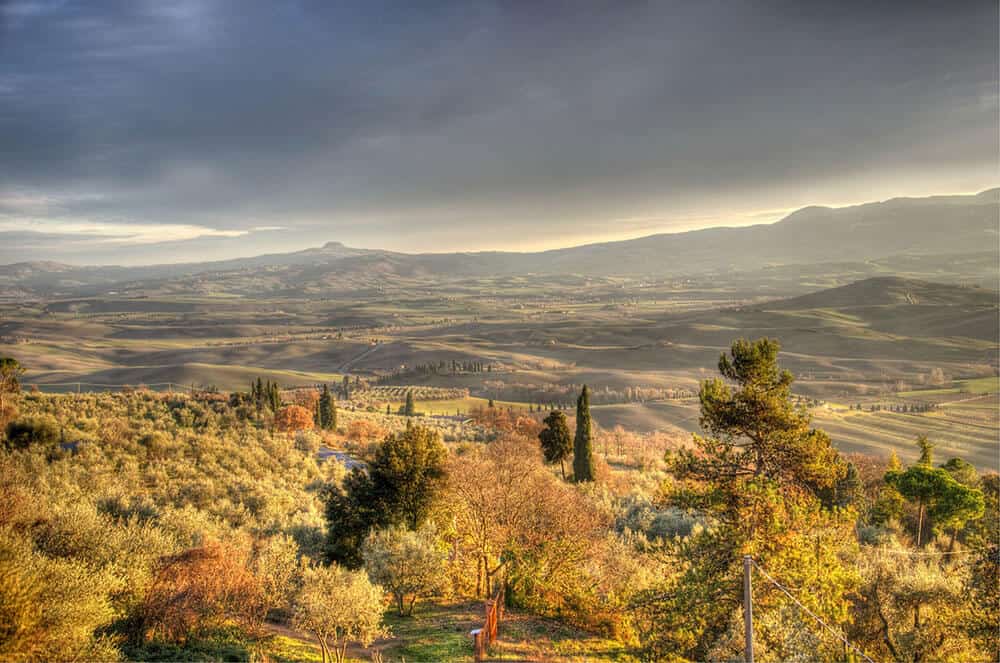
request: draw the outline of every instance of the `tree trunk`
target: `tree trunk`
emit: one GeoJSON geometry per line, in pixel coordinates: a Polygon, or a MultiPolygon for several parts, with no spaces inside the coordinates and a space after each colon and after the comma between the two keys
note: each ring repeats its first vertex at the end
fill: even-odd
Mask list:
{"type": "Polygon", "coordinates": [[[328,657],[326,644],[323,637],[319,633],[315,633],[318,642],[321,650],[322,663],[328,663],[328,657]]]}
{"type": "Polygon", "coordinates": [[[562,478],[565,482],[566,478],[566,477],[564,465],[564,459],[560,459],[560,465],[562,478]]]}
{"type": "Polygon", "coordinates": [[[399,616],[404,616],[404,597],[402,593],[398,593],[396,597],[397,601],[397,606],[399,616]]]}

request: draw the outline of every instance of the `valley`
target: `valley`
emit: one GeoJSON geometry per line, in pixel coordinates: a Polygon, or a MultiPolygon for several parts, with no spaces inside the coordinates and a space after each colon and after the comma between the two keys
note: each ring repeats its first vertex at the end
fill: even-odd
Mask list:
{"type": "Polygon", "coordinates": [[[793,392],[810,404],[817,421],[843,450],[882,454],[892,448],[908,459],[915,435],[925,433],[985,468],[997,462],[996,392],[998,308],[995,290],[885,276],[850,282],[851,274],[826,273],[827,288],[817,289],[809,273],[776,287],[742,274],[726,278],[637,279],[625,277],[542,276],[434,279],[384,285],[346,295],[289,298],[150,293],[14,301],[0,305],[0,353],[14,356],[29,369],[23,381],[45,391],[102,390],[123,387],[241,389],[258,376],[291,387],[341,382],[345,376],[362,382],[467,389],[471,399],[427,408],[439,414],[467,413],[490,398],[524,407],[570,406],[569,393],[587,383],[597,395],[594,416],[601,427],[669,432],[681,438],[698,429],[696,390],[732,339],[767,336],[780,340],[785,365],[798,376],[793,392]],[[935,411],[916,413],[870,412],[871,407],[923,406],[941,404],[935,411]],[[963,399],[963,381],[986,379],[987,389],[972,400],[963,399]],[[487,367],[475,372],[461,369],[469,361],[487,367]]]}

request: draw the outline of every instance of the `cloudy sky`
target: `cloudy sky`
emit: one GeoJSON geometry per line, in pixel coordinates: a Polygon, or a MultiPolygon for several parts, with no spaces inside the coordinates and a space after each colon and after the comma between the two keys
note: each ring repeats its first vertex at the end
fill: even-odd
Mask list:
{"type": "Polygon", "coordinates": [[[330,241],[407,251],[502,249],[527,250],[710,226],[768,222],[807,204],[843,205],[892,197],[980,191],[998,184],[997,4],[994,0],[937,2],[736,2],[732,1],[417,3],[219,0],[0,0],[0,262],[36,259],[127,264],[207,259],[304,248],[330,241]]]}

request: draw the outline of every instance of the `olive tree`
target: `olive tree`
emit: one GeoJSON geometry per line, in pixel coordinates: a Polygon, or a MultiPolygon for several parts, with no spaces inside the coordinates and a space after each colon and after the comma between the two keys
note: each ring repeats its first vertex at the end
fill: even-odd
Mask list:
{"type": "Polygon", "coordinates": [[[412,616],[415,603],[419,598],[433,595],[444,590],[444,564],[446,556],[438,544],[435,530],[432,526],[426,525],[415,531],[395,527],[374,531],[367,538],[362,553],[366,570],[373,581],[381,585],[392,594],[400,616],[412,616]]]}
{"type": "Polygon", "coordinates": [[[331,661],[342,663],[346,660],[346,650],[349,643],[357,642],[366,647],[370,645],[378,638],[389,634],[382,624],[383,604],[383,588],[371,583],[364,571],[351,571],[335,564],[328,567],[316,567],[305,570],[302,586],[294,603],[292,617],[293,627],[312,633],[316,637],[321,649],[323,663],[331,661]]]}

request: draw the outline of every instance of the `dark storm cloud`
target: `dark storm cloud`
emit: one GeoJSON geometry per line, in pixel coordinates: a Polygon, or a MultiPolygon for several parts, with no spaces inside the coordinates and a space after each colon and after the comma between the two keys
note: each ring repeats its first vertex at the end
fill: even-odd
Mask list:
{"type": "MultiPolygon", "coordinates": [[[[332,239],[403,249],[511,246],[520,238],[568,244],[611,232],[665,230],[725,212],[715,223],[750,222],[763,210],[809,202],[864,200],[870,191],[916,195],[991,183],[997,146],[997,12],[995,2],[919,3],[420,3],[336,5],[328,2],[162,1],[89,2],[13,0],[0,4],[0,233],[21,222],[44,234],[85,230],[102,239],[120,235],[123,225],[141,225],[144,245],[154,224],[165,227],[163,259],[184,259],[178,249],[203,230],[213,245],[244,253],[274,247],[274,239],[250,230],[259,226],[286,225],[283,241],[301,245],[332,239]]],[[[47,251],[73,257],[79,242],[50,242],[47,251]]]]}

